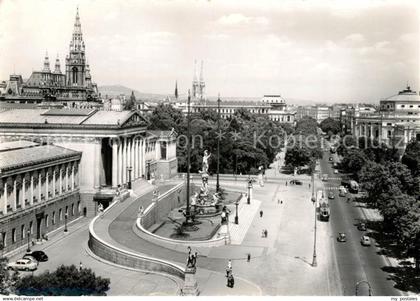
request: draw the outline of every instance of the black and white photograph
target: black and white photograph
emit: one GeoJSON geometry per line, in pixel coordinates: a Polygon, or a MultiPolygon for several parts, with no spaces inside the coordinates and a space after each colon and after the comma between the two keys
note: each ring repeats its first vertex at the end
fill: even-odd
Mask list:
{"type": "Polygon", "coordinates": [[[420,301],[420,1],[411,0],[0,0],[0,299],[10,301],[40,301],[68,297],[127,300],[165,298],[181,300],[185,297],[235,299],[273,297],[277,300],[308,300],[381,297],[385,301],[420,301]]]}

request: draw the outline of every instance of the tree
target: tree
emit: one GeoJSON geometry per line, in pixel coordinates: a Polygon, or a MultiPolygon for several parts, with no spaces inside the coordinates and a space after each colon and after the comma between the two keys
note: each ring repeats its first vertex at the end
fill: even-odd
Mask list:
{"type": "Polygon", "coordinates": [[[334,119],[329,117],[329,118],[323,120],[320,124],[320,128],[321,128],[323,132],[327,133],[330,137],[333,134],[338,134],[341,130],[341,125],[340,121],[334,119]]]}
{"type": "Polygon", "coordinates": [[[285,164],[291,166],[295,168],[303,167],[311,162],[311,155],[308,149],[306,148],[295,145],[294,147],[290,148],[287,149],[285,157],[285,164]]]}
{"type": "Polygon", "coordinates": [[[349,149],[343,159],[341,165],[344,171],[348,173],[352,173],[357,179],[358,173],[366,163],[368,160],[365,155],[361,150],[357,149],[349,149]]]}
{"type": "Polygon", "coordinates": [[[301,134],[305,136],[310,135],[316,135],[319,133],[317,132],[318,126],[317,121],[311,117],[305,116],[303,118],[298,121],[297,122],[295,132],[297,134],[301,134]]]}
{"type": "Polygon", "coordinates": [[[159,104],[153,111],[149,119],[150,123],[147,129],[154,130],[170,130],[174,128],[176,132],[181,133],[181,126],[185,119],[182,111],[175,108],[171,105],[165,104],[159,104]]]}
{"type": "Polygon", "coordinates": [[[133,110],[135,108],[136,100],[134,93],[134,92],[133,90],[129,98],[125,103],[124,106],[124,110],[133,110]]]}
{"type": "Polygon", "coordinates": [[[107,278],[103,278],[95,275],[95,274],[91,269],[87,268],[78,269],[75,265],[67,266],[61,265],[57,270],[51,273],[48,271],[36,276],[26,276],[20,279],[19,280],[16,285],[16,292],[20,295],[31,295],[64,296],[101,295],[106,295],[105,293],[109,288],[110,280],[107,278]]]}
{"type": "Polygon", "coordinates": [[[8,259],[5,257],[0,257],[0,295],[7,295],[11,294],[15,292],[16,283],[18,279],[18,272],[16,271],[8,271],[7,268],[8,259]]]}
{"type": "Polygon", "coordinates": [[[416,140],[409,143],[408,143],[401,161],[404,164],[409,168],[414,176],[420,176],[420,141],[416,140]]]}

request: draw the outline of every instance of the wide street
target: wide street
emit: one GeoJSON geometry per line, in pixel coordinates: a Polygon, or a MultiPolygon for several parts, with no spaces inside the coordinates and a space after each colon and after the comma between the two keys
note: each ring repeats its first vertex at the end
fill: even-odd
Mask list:
{"type": "MultiPolygon", "coordinates": [[[[394,288],[394,282],[387,279],[389,275],[381,269],[388,265],[384,257],[377,252],[381,251],[375,246],[373,239],[370,247],[361,246],[360,239],[363,233],[357,229],[357,224],[365,218],[361,209],[354,204],[353,201],[347,202],[347,197],[352,195],[348,193],[346,197],[339,197],[337,188],[341,185],[341,178],[339,174],[334,174],[331,162],[328,161],[330,156],[329,152],[325,152],[323,158],[320,163],[322,174],[328,174],[329,179],[326,183],[327,194],[330,190],[335,194],[335,198],[329,201],[331,210],[330,225],[333,235],[334,246],[340,275],[340,281],[342,285],[344,295],[355,295],[356,282],[363,280],[368,281],[372,288],[372,294],[375,296],[389,296],[400,295],[402,292],[394,288]],[[344,232],[348,238],[346,242],[337,242],[336,239],[338,232],[344,232]]],[[[363,283],[359,287],[359,295],[367,295],[368,291],[367,284],[363,283]]],[[[337,156],[333,156],[335,160],[337,156]]]]}

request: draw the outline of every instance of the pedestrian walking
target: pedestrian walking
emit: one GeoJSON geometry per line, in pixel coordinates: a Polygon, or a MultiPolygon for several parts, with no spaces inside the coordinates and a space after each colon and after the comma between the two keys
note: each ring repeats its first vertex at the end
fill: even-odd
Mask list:
{"type": "Polygon", "coordinates": [[[264,230],[265,238],[269,237],[268,236],[268,232],[267,229],[264,230]]]}
{"type": "Polygon", "coordinates": [[[308,184],[309,188],[311,188],[311,184],[310,183],[308,184]]]}
{"type": "Polygon", "coordinates": [[[226,277],[229,277],[232,273],[232,263],[230,259],[229,258],[228,263],[226,269],[226,277]]]}
{"type": "Polygon", "coordinates": [[[260,218],[264,217],[263,216],[263,210],[260,210],[260,218]]]}
{"type": "Polygon", "coordinates": [[[288,182],[286,180],[285,185],[286,186],[288,186],[288,182]]]}
{"type": "Polygon", "coordinates": [[[79,270],[81,271],[83,269],[83,265],[81,261],[79,265],[79,270]]]}

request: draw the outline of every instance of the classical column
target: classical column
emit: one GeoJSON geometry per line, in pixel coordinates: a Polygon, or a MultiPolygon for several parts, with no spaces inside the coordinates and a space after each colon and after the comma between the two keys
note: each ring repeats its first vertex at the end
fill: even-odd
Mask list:
{"type": "Polygon", "coordinates": [[[136,177],[134,176],[135,164],[135,142],[133,138],[131,138],[130,157],[131,157],[130,161],[130,165],[132,168],[132,180],[136,177]]]}
{"type": "Polygon", "coordinates": [[[71,179],[71,190],[74,190],[75,186],[75,164],[77,163],[73,162],[72,166],[71,179]]]}
{"type": "Polygon", "coordinates": [[[136,144],[135,157],[136,158],[135,160],[136,176],[134,177],[139,178],[140,176],[140,170],[139,157],[140,159],[139,152],[139,146],[140,142],[138,137],[136,140],[136,144]]]}
{"type": "Polygon", "coordinates": [[[13,181],[13,196],[12,201],[13,199],[11,206],[12,204],[11,208],[12,206],[12,211],[16,211],[17,204],[16,191],[17,187],[16,178],[14,178],[13,181]]]}
{"type": "Polygon", "coordinates": [[[56,184],[56,174],[55,167],[53,167],[52,174],[52,198],[55,198],[56,184]]]}
{"type": "Polygon", "coordinates": [[[98,140],[95,140],[94,149],[94,158],[95,162],[94,167],[95,168],[94,173],[94,184],[95,188],[99,188],[101,184],[100,178],[101,164],[101,143],[100,139],[96,139],[98,140]]]}
{"type": "Polygon", "coordinates": [[[59,174],[59,195],[61,195],[63,191],[62,186],[63,182],[62,184],[62,179],[63,173],[62,166],[59,166],[58,172],[59,174]]]}
{"type": "Polygon", "coordinates": [[[49,197],[49,173],[50,172],[46,171],[45,176],[45,201],[48,201],[49,197]]]}
{"type": "Polygon", "coordinates": [[[42,194],[42,174],[40,170],[38,173],[38,202],[41,202],[42,198],[41,196],[42,194]]]}
{"type": "Polygon", "coordinates": [[[69,189],[69,166],[70,165],[66,164],[65,171],[66,171],[65,184],[65,191],[68,191],[69,189]]]}
{"type": "Polygon", "coordinates": [[[122,183],[125,183],[126,181],[126,176],[127,158],[127,139],[125,136],[123,141],[122,148],[122,166],[121,171],[122,179],[122,183]]]}
{"type": "Polygon", "coordinates": [[[146,179],[146,142],[145,140],[141,141],[143,142],[142,151],[142,175],[144,175],[146,179]]]}
{"type": "Polygon", "coordinates": [[[117,186],[121,184],[122,184],[122,163],[123,165],[122,156],[122,149],[123,151],[122,141],[120,138],[118,141],[118,148],[117,161],[118,159],[117,165],[118,163],[117,172],[117,186]]]}
{"type": "Polygon", "coordinates": [[[26,182],[25,175],[23,175],[22,180],[22,203],[21,208],[24,209],[26,204],[25,205],[26,193],[26,182]]]}
{"type": "Polygon", "coordinates": [[[112,140],[112,187],[115,188],[117,187],[118,183],[118,157],[118,145],[116,141],[117,140],[112,140]]]}
{"type": "Polygon", "coordinates": [[[31,181],[30,179],[30,190],[29,205],[31,206],[33,205],[34,193],[34,181],[33,172],[30,177],[31,181]]]}
{"type": "Polygon", "coordinates": [[[3,205],[2,212],[3,210],[3,215],[5,215],[7,214],[8,198],[8,192],[7,177],[4,182],[4,190],[3,201],[3,205]]]}

